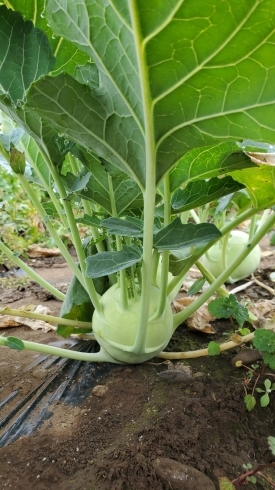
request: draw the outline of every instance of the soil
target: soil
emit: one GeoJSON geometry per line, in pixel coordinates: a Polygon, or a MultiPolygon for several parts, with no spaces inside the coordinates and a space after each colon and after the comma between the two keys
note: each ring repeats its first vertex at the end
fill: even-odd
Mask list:
{"type": "MultiPolygon", "coordinates": [[[[270,464],[274,459],[268,447],[267,436],[275,436],[275,397],[271,392],[269,405],[263,409],[258,401],[254,409],[248,413],[244,403],[244,384],[247,379],[247,370],[232,366],[232,358],[241,349],[235,349],[214,357],[207,357],[184,361],[196,374],[188,382],[176,377],[173,382],[167,377],[158,375],[168,369],[159,358],[150,363],[130,366],[82,364],[78,376],[73,375],[71,389],[77,387],[79,395],[69,398],[64,395],[72,375],[65,372],[58,358],[55,364],[31,351],[19,351],[3,348],[0,350],[0,428],[3,421],[21,401],[28,401],[14,414],[15,421],[33,398],[33,393],[40,383],[48,382],[50,396],[65,386],[60,397],[51,396],[46,401],[40,398],[32,412],[45,413],[38,424],[28,423],[28,432],[5,440],[3,436],[8,425],[2,430],[2,446],[0,450],[0,487],[15,490],[152,490],[185,489],[205,490],[204,484],[185,485],[181,478],[173,479],[165,470],[165,464],[181,463],[198,470],[210,479],[211,488],[219,489],[218,477],[226,475],[231,481],[245,472],[244,465],[270,464]],[[1,403],[11,394],[10,403],[1,403]]],[[[34,283],[12,283],[10,290],[3,283],[0,289],[0,306],[18,307],[23,304],[42,304],[50,307],[54,314],[59,314],[61,303],[34,283]]],[[[187,350],[205,347],[211,339],[219,341],[235,329],[228,320],[214,323],[217,333],[211,336],[187,331],[185,326],[181,326],[169,345],[170,350],[187,350]]],[[[47,258],[31,262],[36,271],[64,292],[68,286],[71,275],[61,258],[47,258]]],[[[4,334],[28,340],[73,346],[75,340],[65,340],[51,332],[33,331],[26,327],[4,329],[4,334]]],[[[264,283],[274,287],[268,276],[275,269],[274,254],[263,259],[256,275],[264,283]]],[[[243,486],[247,489],[267,490],[275,487],[275,473],[270,469],[267,481],[258,476],[256,483],[248,482],[243,486]]],[[[260,298],[273,299],[271,293],[256,284],[240,294],[255,301],[260,298]]],[[[267,369],[258,382],[261,387],[263,381],[272,371],[267,369]]],[[[267,243],[264,250],[275,251],[267,243]]]]}

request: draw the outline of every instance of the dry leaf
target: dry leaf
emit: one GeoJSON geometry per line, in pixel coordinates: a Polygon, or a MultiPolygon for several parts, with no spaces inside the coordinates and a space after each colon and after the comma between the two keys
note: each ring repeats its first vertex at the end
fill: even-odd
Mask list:
{"type": "MultiPolygon", "coordinates": [[[[187,319],[185,323],[186,323],[189,330],[193,330],[198,331],[209,334],[215,334],[216,332],[215,328],[208,322],[216,320],[210,313],[207,308],[208,302],[201,307],[193,314],[187,319]]],[[[194,298],[188,297],[182,297],[184,298],[177,299],[173,302],[176,312],[182,311],[186,307],[194,301],[194,298]]]]}
{"type": "MultiPolygon", "coordinates": [[[[56,330],[56,327],[44,321],[35,319],[25,318],[18,316],[4,315],[0,315],[0,328],[10,328],[27,326],[33,330],[43,329],[41,330],[45,333],[51,330],[56,330]]],[[[49,308],[42,305],[25,305],[19,309],[23,311],[33,311],[33,312],[45,315],[51,315],[52,313],[49,308]]]]}
{"type": "Polygon", "coordinates": [[[254,315],[258,318],[265,317],[268,315],[270,316],[270,314],[275,312],[275,304],[274,300],[270,300],[262,299],[254,303],[252,303],[248,305],[248,310],[254,315]]]}
{"type": "Polygon", "coordinates": [[[275,153],[271,153],[253,152],[244,152],[251,158],[252,162],[253,162],[257,164],[264,164],[268,165],[273,166],[275,165],[275,153]]]}
{"type": "Polygon", "coordinates": [[[44,248],[37,245],[32,245],[28,247],[27,251],[29,258],[46,257],[53,257],[58,256],[61,254],[59,249],[55,247],[54,247],[50,249],[48,248],[44,248]]]}

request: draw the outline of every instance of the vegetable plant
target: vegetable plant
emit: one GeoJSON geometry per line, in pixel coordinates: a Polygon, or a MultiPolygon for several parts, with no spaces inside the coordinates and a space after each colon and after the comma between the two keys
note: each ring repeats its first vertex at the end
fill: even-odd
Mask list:
{"type": "Polygon", "coordinates": [[[78,353],[2,337],[0,343],[17,349],[26,348],[80,359],[129,363],[140,363],[162,353],[175,329],[213,294],[228,295],[222,286],[275,223],[275,214],[271,210],[231,263],[215,278],[200,260],[210,248],[245,220],[251,219],[275,204],[274,173],[270,160],[275,137],[274,42],[275,11],[272,0],[233,0],[229,3],[216,0],[172,0],[168,2],[153,0],[47,0],[27,1],[9,0],[0,5],[1,64],[0,69],[0,106],[4,130],[0,138],[2,156],[11,166],[71,268],[74,276],[66,297],[35,274],[0,241],[0,249],[26,270],[32,277],[63,301],[60,317],[55,319],[59,333],[68,334],[76,328],[93,333],[101,348],[97,354],[78,353]],[[177,293],[187,272],[195,263],[211,285],[192,304],[173,316],[170,303],[177,293]],[[234,219],[219,227],[209,220],[194,221],[194,209],[206,209],[213,202],[245,190],[245,199],[234,219]],[[77,264],[73,261],[50,222],[57,214],[69,234],[77,254],[77,264]],[[32,186],[35,181],[50,195],[48,205],[42,205],[37,199],[32,186]],[[82,242],[77,227],[78,222],[89,225],[91,237],[82,242]],[[75,219],[75,207],[82,209],[82,217],[75,219]],[[251,154],[266,155],[255,163],[251,154]]]}

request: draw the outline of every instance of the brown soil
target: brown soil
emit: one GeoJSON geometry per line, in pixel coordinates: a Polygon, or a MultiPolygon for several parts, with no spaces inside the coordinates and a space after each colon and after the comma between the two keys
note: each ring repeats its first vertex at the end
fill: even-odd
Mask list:
{"type": "MultiPolygon", "coordinates": [[[[55,400],[49,405],[47,416],[31,435],[22,436],[14,442],[4,443],[0,451],[0,488],[47,490],[164,490],[185,488],[183,484],[163,478],[155,467],[155,459],[168,458],[195,468],[209,477],[218,490],[218,476],[225,475],[232,480],[246,471],[242,466],[249,463],[255,465],[272,462],[274,458],[268,448],[267,436],[275,436],[275,397],[272,393],[269,407],[261,408],[259,402],[252,412],[248,412],[244,404],[244,382],[246,371],[232,367],[231,360],[236,353],[237,349],[217,357],[199,358],[185,363],[192,367],[194,373],[202,373],[188,384],[181,381],[170,382],[158,375],[168,367],[155,359],[156,364],[129,366],[111,365],[103,375],[91,364],[88,376],[94,376],[94,385],[102,385],[107,388],[98,397],[92,391],[92,386],[77,400],[70,404],[55,400]]],[[[18,396],[23,399],[46,377],[53,375],[56,369],[53,365],[45,369],[34,364],[38,357],[36,353],[28,351],[20,352],[2,348],[0,352],[0,414],[2,421],[11,410],[12,402],[1,409],[1,402],[11,393],[18,390],[18,396]]],[[[46,304],[58,315],[61,304],[36,285],[32,284],[15,286],[11,289],[2,288],[0,292],[0,306],[16,307],[22,304],[46,304]]],[[[213,337],[187,332],[183,325],[171,343],[173,351],[178,344],[178,350],[204,347],[211,340],[217,340],[232,330],[232,325],[226,321],[216,323],[218,334],[213,337]]],[[[65,290],[70,279],[70,271],[57,258],[40,262],[41,267],[36,271],[65,290]]],[[[23,328],[5,329],[5,334],[46,343],[61,341],[65,344],[71,342],[57,337],[53,332],[45,333],[23,328]]],[[[259,275],[268,284],[268,270],[275,270],[270,257],[261,264],[259,275]]],[[[259,477],[256,484],[248,483],[243,488],[264,490],[275,488],[259,477]]],[[[252,286],[251,296],[271,298],[270,293],[257,286],[252,286]]],[[[275,482],[274,474],[268,477],[275,482]]],[[[196,484],[193,490],[201,490],[196,484]]]]}

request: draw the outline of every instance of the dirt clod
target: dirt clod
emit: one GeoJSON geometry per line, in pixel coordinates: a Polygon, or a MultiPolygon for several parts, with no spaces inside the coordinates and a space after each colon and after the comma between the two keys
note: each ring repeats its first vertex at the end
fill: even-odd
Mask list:
{"type": "Polygon", "coordinates": [[[169,458],[159,458],[153,461],[153,462],[157,475],[165,482],[169,484],[172,490],[191,490],[198,489],[211,490],[215,490],[215,487],[212,481],[205,475],[201,472],[185,464],[176,461],[169,458]]]}

